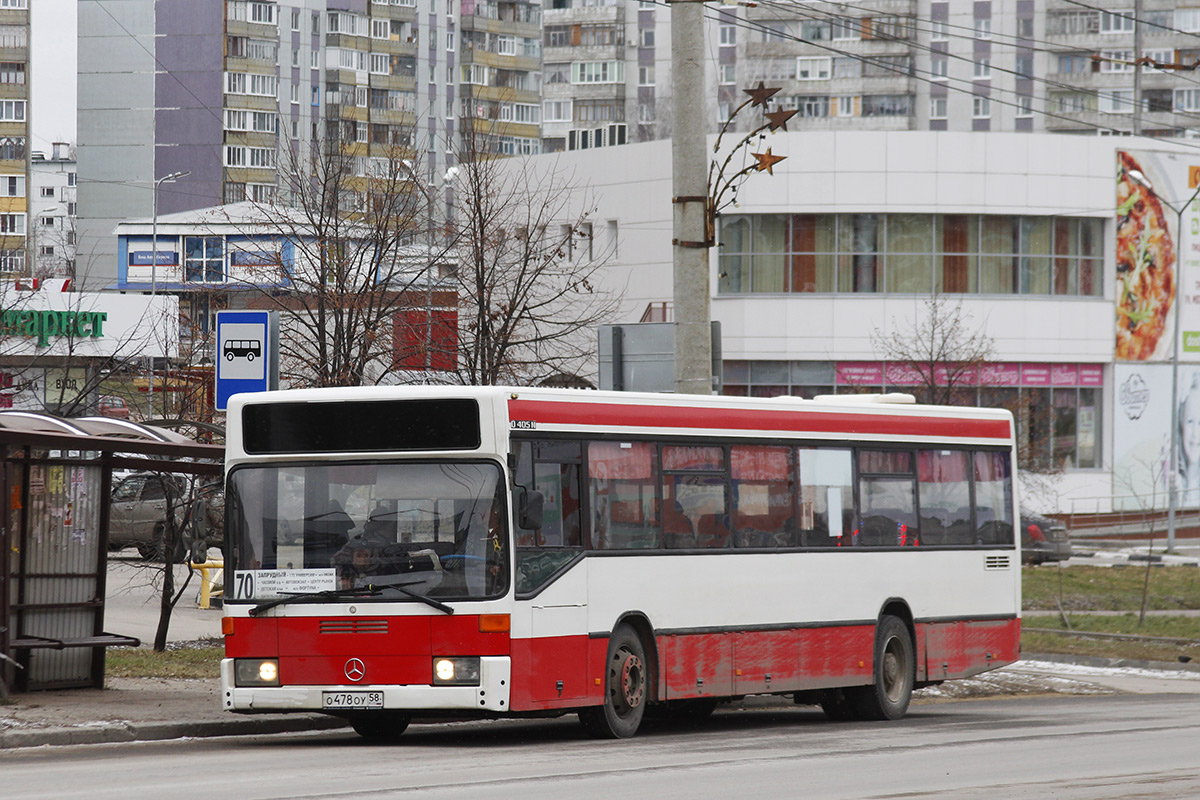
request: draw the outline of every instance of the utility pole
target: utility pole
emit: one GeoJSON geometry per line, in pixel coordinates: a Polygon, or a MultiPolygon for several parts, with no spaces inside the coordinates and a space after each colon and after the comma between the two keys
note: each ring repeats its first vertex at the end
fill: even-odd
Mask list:
{"type": "Polygon", "coordinates": [[[1142,80],[1143,66],[1141,61],[1143,54],[1141,17],[1142,9],[1142,0],[1134,0],[1133,14],[1134,18],[1134,83],[1133,98],[1134,104],[1132,126],[1132,134],[1141,136],[1142,128],[1142,80]]]}
{"type": "Polygon", "coordinates": [[[676,393],[709,395],[713,392],[710,292],[708,253],[712,244],[707,227],[709,194],[706,137],[707,126],[703,37],[703,0],[674,0],[671,4],[672,117],[673,121],[672,162],[674,320],[674,383],[676,393]]]}

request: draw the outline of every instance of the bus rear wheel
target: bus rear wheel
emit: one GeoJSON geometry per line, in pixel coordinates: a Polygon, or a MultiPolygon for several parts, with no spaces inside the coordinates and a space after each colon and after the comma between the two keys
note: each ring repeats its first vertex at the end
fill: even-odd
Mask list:
{"type": "Polygon", "coordinates": [[[646,710],[648,680],[644,645],[635,631],[629,625],[619,625],[610,638],[606,663],[604,685],[605,698],[603,705],[584,709],[579,712],[579,719],[588,734],[595,738],[629,738],[636,734],[646,710]]]}
{"type": "Polygon", "coordinates": [[[882,617],[877,627],[874,658],[873,683],[869,686],[853,689],[853,699],[858,716],[863,719],[874,720],[894,720],[903,717],[910,703],[915,679],[914,645],[907,627],[899,618],[889,615],[882,617]]]}
{"type": "Polygon", "coordinates": [[[361,737],[375,741],[393,741],[398,740],[410,723],[410,716],[389,712],[370,712],[353,716],[348,720],[356,733],[361,737]]]}

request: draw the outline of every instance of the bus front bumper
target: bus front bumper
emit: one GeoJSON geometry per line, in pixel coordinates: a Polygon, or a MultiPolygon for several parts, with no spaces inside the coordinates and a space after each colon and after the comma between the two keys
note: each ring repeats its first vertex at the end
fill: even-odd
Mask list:
{"type": "Polygon", "coordinates": [[[382,709],[400,711],[472,710],[482,712],[504,712],[509,710],[511,679],[511,663],[509,657],[480,657],[480,684],[476,686],[388,685],[310,685],[238,687],[234,685],[234,659],[226,658],[221,663],[222,704],[225,710],[242,713],[277,713],[290,711],[344,713],[356,710],[346,706],[330,707],[329,702],[335,695],[382,693],[382,709]]]}

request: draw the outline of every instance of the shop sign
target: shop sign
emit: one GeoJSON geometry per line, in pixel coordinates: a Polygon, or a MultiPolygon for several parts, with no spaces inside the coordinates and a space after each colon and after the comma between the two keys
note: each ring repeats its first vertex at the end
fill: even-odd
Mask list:
{"type": "Polygon", "coordinates": [[[99,338],[103,336],[103,326],[108,316],[106,312],[89,311],[85,312],[46,310],[27,310],[7,309],[0,313],[0,336],[22,336],[36,339],[36,347],[46,347],[52,338],[99,338]]]}

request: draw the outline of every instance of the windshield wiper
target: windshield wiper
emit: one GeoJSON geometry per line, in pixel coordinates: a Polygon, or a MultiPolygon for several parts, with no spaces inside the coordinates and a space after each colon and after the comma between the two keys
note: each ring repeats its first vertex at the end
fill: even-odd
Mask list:
{"type": "MultiPolygon", "coordinates": [[[[451,607],[435,599],[406,588],[404,585],[397,583],[388,583],[384,584],[372,584],[368,587],[376,590],[389,589],[393,589],[407,596],[424,603],[449,615],[453,615],[456,611],[451,607]]],[[[412,583],[424,582],[419,580],[412,583]]]]}
{"type": "Polygon", "coordinates": [[[282,596],[260,603],[250,610],[250,616],[257,616],[269,609],[303,599],[318,598],[326,598],[330,599],[349,596],[353,597],[362,596],[376,596],[381,593],[380,589],[370,585],[341,589],[333,589],[299,593],[286,593],[282,596]]]}

